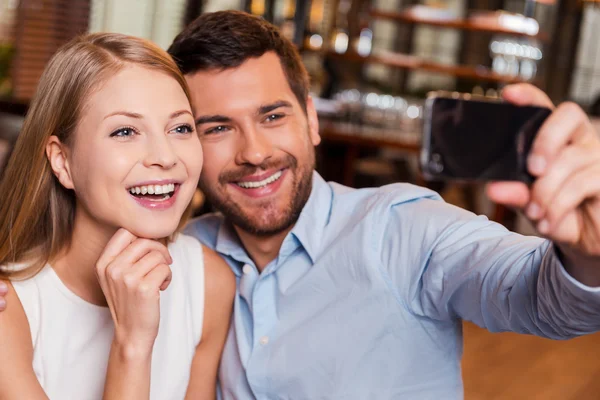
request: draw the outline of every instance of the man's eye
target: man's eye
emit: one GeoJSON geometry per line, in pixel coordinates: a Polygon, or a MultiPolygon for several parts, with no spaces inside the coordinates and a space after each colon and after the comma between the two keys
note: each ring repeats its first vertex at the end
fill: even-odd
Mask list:
{"type": "Polygon", "coordinates": [[[173,132],[180,134],[186,134],[194,132],[194,130],[191,126],[187,124],[183,124],[174,128],[172,131],[173,132]]]}
{"type": "Polygon", "coordinates": [[[207,129],[205,132],[205,134],[216,134],[225,132],[229,130],[229,127],[221,125],[207,129]]]}
{"type": "Polygon", "coordinates": [[[136,134],[137,133],[135,129],[131,127],[124,127],[116,130],[112,133],[111,133],[110,137],[130,137],[136,134]]]}
{"type": "Polygon", "coordinates": [[[268,115],[265,119],[266,122],[272,122],[280,119],[284,117],[284,114],[270,114],[272,115],[268,115]]]}

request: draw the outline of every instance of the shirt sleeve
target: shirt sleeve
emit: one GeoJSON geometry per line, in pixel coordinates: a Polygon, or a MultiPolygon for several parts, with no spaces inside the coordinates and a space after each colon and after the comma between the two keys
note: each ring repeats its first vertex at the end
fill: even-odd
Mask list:
{"type": "Polygon", "coordinates": [[[501,225],[439,200],[423,198],[412,201],[396,203],[390,201],[385,211],[388,215],[378,226],[376,247],[381,259],[381,272],[400,301],[416,315],[438,320],[465,319],[493,332],[508,331],[533,334],[554,339],[563,339],[600,330],[600,288],[590,288],[577,281],[566,272],[551,242],[540,238],[523,236],[509,231],[501,225]]]}

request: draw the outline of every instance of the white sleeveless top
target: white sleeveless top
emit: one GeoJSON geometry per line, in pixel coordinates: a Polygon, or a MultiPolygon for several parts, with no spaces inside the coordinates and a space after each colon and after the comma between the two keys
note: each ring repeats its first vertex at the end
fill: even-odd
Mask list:
{"type": "MultiPolygon", "coordinates": [[[[88,303],[69,290],[50,266],[46,266],[39,274],[29,280],[12,283],[22,303],[30,325],[34,349],[33,364],[35,374],[50,400],[96,400],[102,398],[110,349],[114,331],[114,327],[109,309],[88,303]]],[[[193,356],[201,337],[204,312],[204,266],[202,248],[197,240],[189,236],[179,234],[174,242],[168,246],[172,259],[172,280],[169,286],[160,296],[160,319],[159,332],[154,345],[151,368],[151,400],[183,399],[187,388],[193,356]]]]}

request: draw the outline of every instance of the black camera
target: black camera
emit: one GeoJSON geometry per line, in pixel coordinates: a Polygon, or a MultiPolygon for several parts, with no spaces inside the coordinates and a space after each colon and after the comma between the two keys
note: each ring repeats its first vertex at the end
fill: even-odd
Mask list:
{"type": "Polygon", "coordinates": [[[428,180],[489,181],[521,181],[529,183],[534,179],[528,172],[526,161],[538,131],[551,112],[548,108],[529,106],[518,106],[496,99],[466,95],[436,93],[428,98],[425,105],[423,138],[420,162],[423,175],[428,180]]]}

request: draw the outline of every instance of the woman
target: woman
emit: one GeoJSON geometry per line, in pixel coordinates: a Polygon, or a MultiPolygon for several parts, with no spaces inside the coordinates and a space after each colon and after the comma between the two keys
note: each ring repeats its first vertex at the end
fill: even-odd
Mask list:
{"type": "Polygon", "coordinates": [[[76,39],[57,51],[44,72],[0,186],[4,195],[0,200],[0,278],[9,278],[15,290],[9,290],[8,301],[15,305],[0,315],[0,355],[11,363],[0,363],[0,399],[140,399],[214,398],[218,363],[229,323],[234,287],[232,273],[222,259],[190,237],[177,233],[196,187],[202,166],[201,146],[195,130],[187,84],[174,63],[163,50],[144,40],[117,34],[93,34],[76,39]]]}

